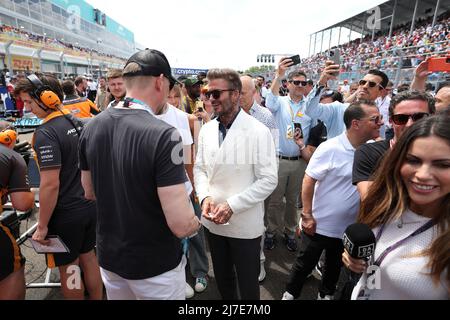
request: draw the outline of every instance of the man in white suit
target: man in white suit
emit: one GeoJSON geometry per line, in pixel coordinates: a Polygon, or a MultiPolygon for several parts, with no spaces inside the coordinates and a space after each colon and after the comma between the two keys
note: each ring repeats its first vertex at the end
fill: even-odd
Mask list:
{"type": "Polygon", "coordinates": [[[239,297],[243,300],[260,300],[258,277],[260,270],[260,242],[264,229],[264,201],[275,189],[278,182],[276,152],[272,136],[268,128],[239,108],[239,101],[242,85],[238,73],[229,69],[213,69],[208,72],[209,90],[205,95],[207,99],[211,99],[212,105],[218,118],[204,125],[200,132],[197,158],[194,169],[195,186],[202,208],[202,222],[205,227],[210,246],[214,272],[220,294],[224,300],[235,300],[239,297]]]}

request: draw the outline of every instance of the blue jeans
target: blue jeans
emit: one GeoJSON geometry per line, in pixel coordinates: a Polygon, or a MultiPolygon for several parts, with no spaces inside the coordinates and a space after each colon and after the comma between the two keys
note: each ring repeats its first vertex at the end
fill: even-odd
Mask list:
{"type": "MultiPolygon", "coordinates": [[[[205,277],[208,273],[209,265],[205,247],[205,237],[204,232],[202,227],[197,235],[189,239],[189,261],[191,273],[194,278],[198,278],[205,277]]],[[[193,203],[195,213],[198,218],[201,219],[201,209],[198,203],[191,197],[192,205],[193,203]]]]}

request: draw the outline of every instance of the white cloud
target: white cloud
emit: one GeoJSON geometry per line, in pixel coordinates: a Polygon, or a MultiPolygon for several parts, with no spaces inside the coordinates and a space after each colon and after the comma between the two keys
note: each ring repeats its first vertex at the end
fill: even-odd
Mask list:
{"type": "MultiPolygon", "coordinates": [[[[348,0],[344,1],[320,0],[285,0],[281,1],[267,0],[161,0],[144,1],[140,0],[87,0],[90,4],[104,12],[122,25],[134,32],[136,41],[147,47],[161,50],[166,54],[173,67],[197,68],[228,67],[243,70],[256,64],[256,55],[263,53],[281,54],[286,53],[300,53],[303,57],[308,54],[309,38],[310,34],[372,7],[386,1],[374,0],[348,0]]],[[[325,41],[324,48],[329,44],[325,41]]]]}

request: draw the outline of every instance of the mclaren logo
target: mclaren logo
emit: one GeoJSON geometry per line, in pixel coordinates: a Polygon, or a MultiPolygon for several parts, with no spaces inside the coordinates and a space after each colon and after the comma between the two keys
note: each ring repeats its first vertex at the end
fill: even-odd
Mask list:
{"type": "MultiPolygon", "coordinates": [[[[77,130],[74,128],[70,130],[68,130],[67,135],[68,136],[72,135],[77,134],[77,130]]],[[[80,127],[79,126],[78,131],[81,131],[82,128],[80,127]]]]}

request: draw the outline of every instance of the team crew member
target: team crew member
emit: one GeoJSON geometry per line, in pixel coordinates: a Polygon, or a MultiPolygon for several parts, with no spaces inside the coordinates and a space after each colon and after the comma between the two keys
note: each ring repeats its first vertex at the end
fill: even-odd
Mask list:
{"type": "MultiPolygon", "coordinates": [[[[13,151],[16,139],[16,132],[8,128],[6,122],[0,122],[0,215],[2,212],[2,207],[6,200],[7,195],[9,194],[13,207],[18,210],[25,211],[30,210],[34,203],[34,196],[30,190],[27,175],[27,167],[23,158],[17,153],[13,151]]],[[[24,271],[25,259],[22,255],[20,249],[8,228],[0,223],[0,300],[16,300],[25,298],[25,282],[24,271]]]]}
{"type": "Polygon", "coordinates": [[[100,113],[100,111],[94,103],[86,97],[82,97],[78,96],[76,92],[74,83],[70,80],[67,80],[62,83],[62,88],[65,95],[65,98],[63,102],[64,108],[70,111],[72,115],[78,118],[90,118],[100,113]]]}
{"type": "Polygon", "coordinates": [[[60,110],[63,93],[58,81],[51,77],[38,78],[33,74],[19,83],[16,90],[25,103],[27,111],[31,112],[44,121],[42,125],[36,130],[33,139],[33,146],[40,169],[40,212],[37,229],[32,239],[45,244],[47,235],[58,235],[69,249],[70,253],[47,254],[47,264],[49,268],[59,267],[63,295],[67,299],[84,299],[84,285],[80,278],[81,285],[77,288],[69,288],[70,279],[81,267],[84,273],[84,283],[91,299],[102,299],[102,284],[98,265],[94,250],[95,243],[96,209],[95,203],[84,198],[84,194],[81,184],[81,174],[77,168],[78,160],[77,153],[79,132],[83,125],[79,120],[71,116],[67,110],[60,110]]]}

